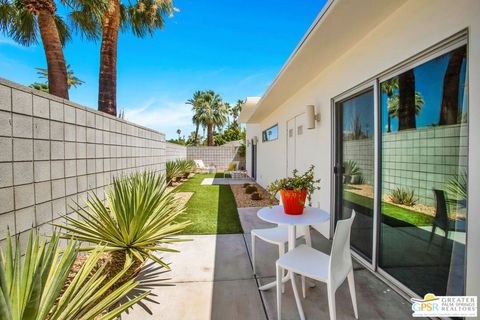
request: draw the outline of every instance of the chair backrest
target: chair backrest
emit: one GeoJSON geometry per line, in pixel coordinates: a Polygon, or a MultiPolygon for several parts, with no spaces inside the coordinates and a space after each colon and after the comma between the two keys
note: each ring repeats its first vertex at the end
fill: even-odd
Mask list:
{"type": "Polygon", "coordinates": [[[350,246],[350,242],[351,226],[356,215],[355,210],[353,210],[350,218],[338,221],[334,235],[329,264],[329,279],[333,288],[336,289],[342,284],[348,274],[352,269],[352,262],[350,246]]]}
{"type": "Polygon", "coordinates": [[[436,210],[435,217],[433,222],[435,226],[439,227],[445,231],[448,231],[448,208],[446,202],[445,192],[443,190],[433,189],[436,201],[436,210]]]}
{"type": "Polygon", "coordinates": [[[194,160],[195,163],[198,168],[205,168],[205,166],[203,162],[203,160],[194,160]]]}
{"type": "Polygon", "coordinates": [[[231,171],[237,171],[239,167],[239,163],[241,162],[238,161],[233,161],[229,164],[228,169],[231,171]],[[232,169],[230,168],[233,167],[232,169]]]}

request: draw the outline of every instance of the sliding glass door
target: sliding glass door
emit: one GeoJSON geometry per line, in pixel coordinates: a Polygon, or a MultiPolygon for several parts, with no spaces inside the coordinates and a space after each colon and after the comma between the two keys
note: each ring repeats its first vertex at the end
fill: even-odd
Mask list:
{"type": "Polygon", "coordinates": [[[337,157],[336,164],[337,206],[337,219],[348,219],[354,209],[357,215],[352,227],[351,242],[355,251],[368,261],[372,261],[373,235],[373,216],[374,200],[373,196],[374,166],[374,90],[370,87],[336,103],[337,125],[337,157]]]}
{"type": "Polygon", "coordinates": [[[468,118],[466,70],[466,46],[463,45],[418,66],[403,71],[398,75],[386,79],[380,83],[382,124],[381,137],[381,192],[382,196],[379,259],[379,267],[421,297],[430,292],[439,295],[461,295],[464,291],[464,265],[465,259],[468,137],[468,118]]]}
{"type": "Polygon", "coordinates": [[[352,229],[351,244],[354,251],[361,260],[410,294],[422,296],[429,292],[438,295],[464,295],[466,241],[468,156],[468,100],[467,47],[464,41],[458,40],[447,48],[439,48],[428,57],[411,63],[358,89],[343,95],[334,101],[335,127],[334,143],[335,147],[335,205],[336,219],[348,219],[353,209],[358,213],[352,229]]]}

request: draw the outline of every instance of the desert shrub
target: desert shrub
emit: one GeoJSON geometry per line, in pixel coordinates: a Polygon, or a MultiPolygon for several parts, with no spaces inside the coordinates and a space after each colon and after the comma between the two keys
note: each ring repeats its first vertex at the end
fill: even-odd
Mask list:
{"type": "Polygon", "coordinates": [[[357,161],[351,160],[346,160],[343,165],[344,167],[344,171],[343,176],[344,174],[345,183],[354,183],[356,178],[352,179],[352,177],[357,176],[362,176],[362,173],[360,168],[356,162],[357,161]]]}
{"type": "Polygon", "coordinates": [[[133,290],[139,284],[132,279],[126,282],[123,286],[115,287],[116,282],[128,269],[129,264],[114,278],[110,281],[106,281],[105,268],[105,263],[100,263],[100,259],[103,253],[101,247],[94,250],[87,258],[66,288],[64,288],[79,251],[79,246],[77,242],[70,240],[64,249],[60,248],[58,234],[54,232],[47,243],[47,239],[41,239],[38,233],[30,230],[25,256],[21,256],[20,250],[21,244],[17,237],[15,245],[8,231],[6,240],[5,251],[0,250],[0,319],[19,320],[26,319],[47,320],[62,319],[66,320],[81,319],[109,319],[116,318],[122,312],[148,295],[148,291],[119,306],[118,302],[133,290]]]}
{"type": "Polygon", "coordinates": [[[417,203],[418,199],[418,198],[415,197],[415,193],[414,189],[410,190],[398,187],[393,190],[389,196],[390,199],[393,203],[398,204],[409,206],[413,206],[417,203]]]}
{"type": "Polygon", "coordinates": [[[254,200],[262,200],[262,198],[259,192],[253,192],[251,195],[251,199],[254,200]]]}
{"type": "Polygon", "coordinates": [[[188,178],[189,174],[193,172],[195,170],[196,166],[195,162],[193,160],[181,159],[177,159],[176,162],[179,168],[179,176],[183,177],[184,178],[188,178]]]}
{"type": "Polygon", "coordinates": [[[248,194],[251,194],[257,191],[258,191],[257,187],[253,185],[250,185],[245,188],[245,192],[248,194]]]}
{"type": "Polygon", "coordinates": [[[244,183],[243,186],[243,188],[247,188],[250,184],[248,183],[244,183]]]}
{"type": "Polygon", "coordinates": [[[453,177],[448,180],[445,186],[446,191],[447,191],[450,198],[457,201],[458,200],[466,200],[468,197],[468,182],[467,173],[468,172],[464,171],[459,175],[457,175],[453,177]]]}
{"type": "MultiPolygon", "coordinates": [[[[85,201],[86,207],[78,205],[81,209],[73,209],[79,216],[78,220],[66,215],[68,225],[56,225],[66,232],[61,236],[68,239],[73,238],[80,241],[103,246],[110,256],[111,266],[108,271],[113,275],[123,268],[126,261],[133,261],[131,268],[119,282],[120,283],[136,275],[147,258],[151,259],[166,268],[170,267],[154,252],[161,251],[176,251],[165,246],[169,243],[179,241],[170,236],[177,234],[187,226],[189,222],[176,223],[178,216],[184,212],[184,207],[180,206],[172,193],[166,192],[165,177],[152,172],[148,171],[141,173],[135,173],[129,176],[124,176],[114,179],[113,183],[105,190],[105,204],[93,191],[85,201]]],[[[82,247],[83,250],[92,250],[96,247],[82,247]]]]}
{"type": "Polygon", "coordinates": [[[179,163],[176,161],[167,161],[166,164],[166,181],[169,186],[173,180],[181,175],[181,169],[179,163]]]}

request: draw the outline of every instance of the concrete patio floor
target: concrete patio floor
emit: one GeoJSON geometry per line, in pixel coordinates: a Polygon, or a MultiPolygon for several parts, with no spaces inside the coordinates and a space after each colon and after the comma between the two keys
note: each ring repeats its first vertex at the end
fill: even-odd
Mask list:
{"type": "MultiPolygon", "coordinates": [[[[259,220],[256,216],[257,208],[239,208],[239,214],[245,234],[181,236],[194,241],[176,243],[175,247],[181,253],[165,253],[162,258],[171,263],[172,271],[157,270],[151,266],[138,277],[144,282],[141,290],[147,289],[152,290],[152,296],[123,315],[121,319],[200,319],[277,319],[275,288],[261,293],[257,286],[274,280],[274,262],[278,257],[278,248],[257,240],[257,276],[253,276],[250,247],[250,229],[272,226],[259,220]]],[[[411,319],[410,304],[377,278],[355,262],[355,276],[359,314],[359,319],[411,319]]],[[[302,301],[307,319],[329,319],[326,286],[320,282],[315,287],[307,289],[307,298],[302,301]]],[[[345,282],[337,291],[337,319],[354,319],[348,287],[345,282]]],[[[283,300],[282,319],[299,319],[290,282],[286,286],[283,300]]],[[[330,242],[312,229],[312,238],[314,247],[325,252],[329,252],[330,242]]]]}

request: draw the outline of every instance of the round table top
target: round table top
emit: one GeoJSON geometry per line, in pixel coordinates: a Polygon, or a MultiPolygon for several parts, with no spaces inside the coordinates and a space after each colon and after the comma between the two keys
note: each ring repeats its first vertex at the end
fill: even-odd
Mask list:
{"type": "Polygon", "coordinates": [[[283,206],[279,205],[277,206],[261,208],[257,213],[257,216],[264,221],[281,225],[311,225],[323,223],[330,220],[330,214],[326,211],[322,209],[318,208],[310,207],[305,207],[303,214],[299,215],[293,215],[285,214],[283,206]]]}

